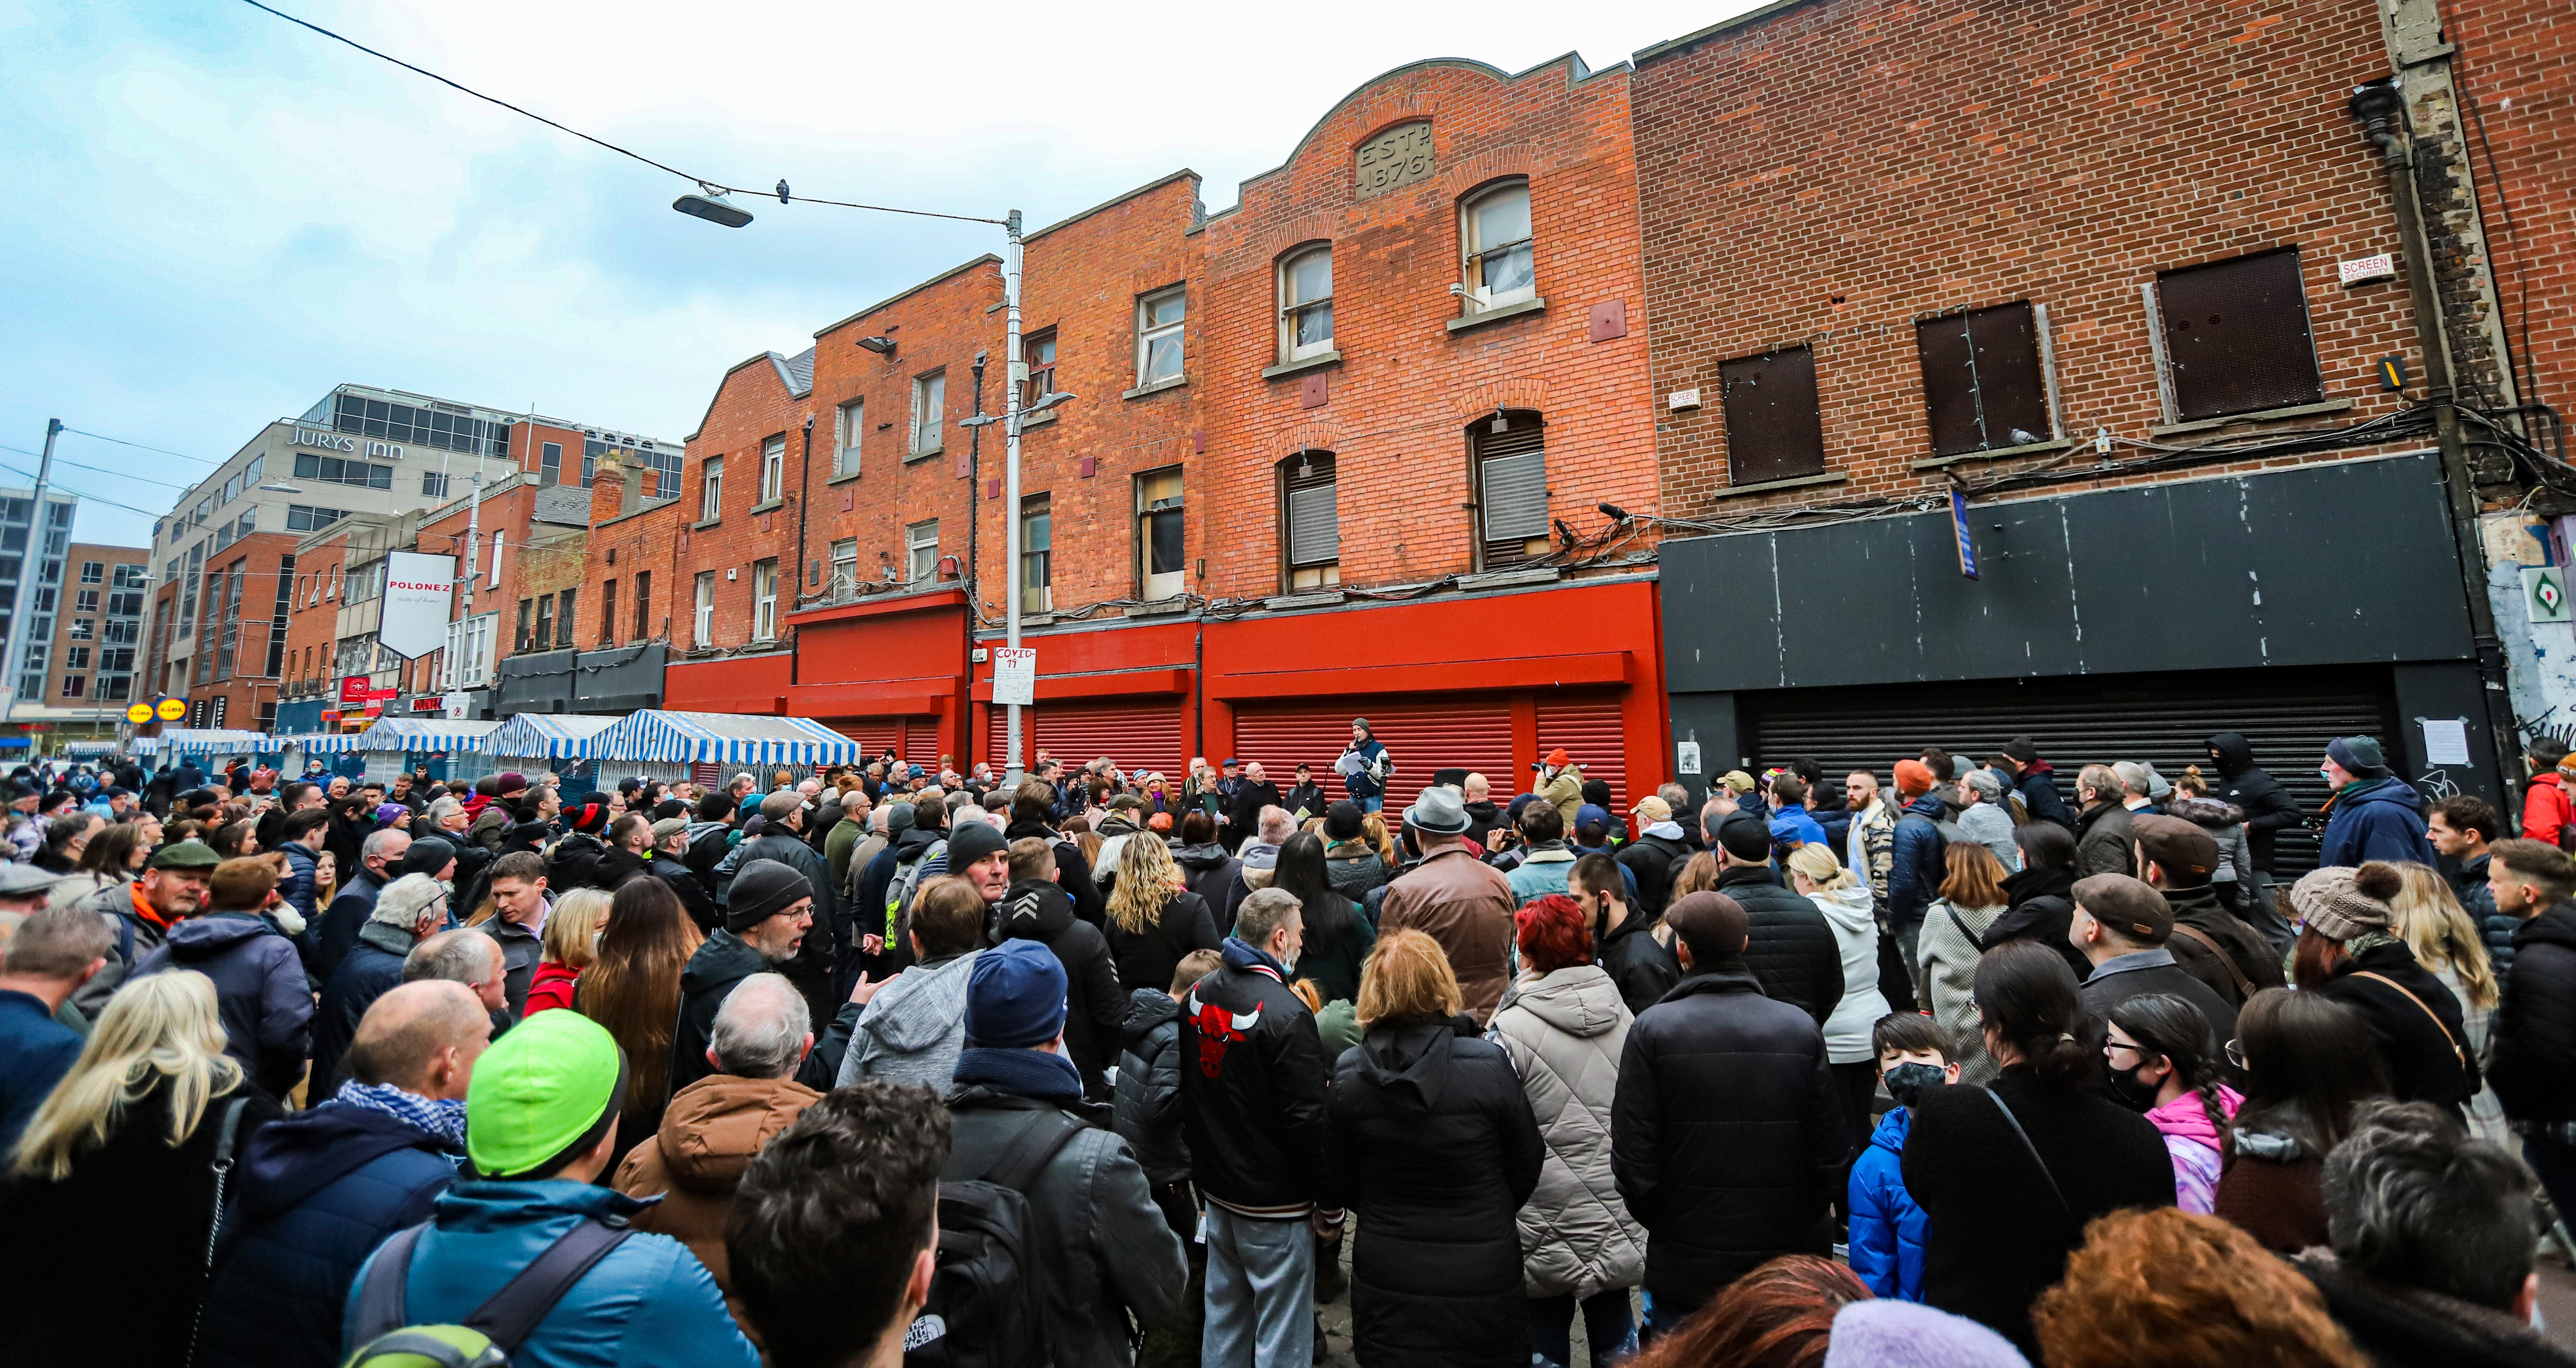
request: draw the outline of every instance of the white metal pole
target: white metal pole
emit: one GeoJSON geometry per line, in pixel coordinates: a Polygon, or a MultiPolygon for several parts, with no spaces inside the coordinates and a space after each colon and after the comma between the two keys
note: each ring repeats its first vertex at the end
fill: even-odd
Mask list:
{"type": "MultiPolygon", "coordinates": [[[[1022,215],[1016,208],[1007,214],[1004,271],[1006,315],[1006,377],[1004,403],[1005,448],[1004,507],[1005,532],[1006,646],[1015,650],[1020,647],[1022,614],[1020,494],[1020,397],[1029,371],[1023,359],[1021,327],[1022,215]]],[[[1016,701],[1006,705],[1004,771],[1006,783],[1015,787],[1023,775],[1021,706],[1016,701]]]]}
{"type": "MultiPolygon", "coordinates": [[[[64,426],[58,419],[48,418],[39,468],[33,490],[29,529],[14,596],[5,653],[0,653],[0,668],[5,668],[5,678],[0,678],[0,697],[10,700],[9,709],[12,713],[28,641],[29,610],[34,588],[41,574],[49,531],[45,500],[56,438],[64,426]]],[[[1013,314],[1014,358],[1016,354],[1016,307],[1013,314]]],[[[41,689],[36,700],[41,703],[43,695],[41,689]]],[[[1012,231],[1016,245],[1016,225],[1012,231]]]]}

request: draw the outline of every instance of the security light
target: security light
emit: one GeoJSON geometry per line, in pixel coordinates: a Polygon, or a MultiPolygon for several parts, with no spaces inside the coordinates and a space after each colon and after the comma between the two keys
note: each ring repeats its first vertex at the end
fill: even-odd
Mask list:
{"type": "Polygon", "coordinates": [[[702,186],[703,193],[683,195],[673,201],[672,208],[679,212],[706,220],[726,227],[739,228],[753,221],[753,215],[734,206],[721,194],[702,186]]]}
{"type": "Polygon", "coordinates": [[[892,355],[898,345],[893,338],[879,335],[857,339],[857,345],[864,349],[881,356],[892,355]]]}

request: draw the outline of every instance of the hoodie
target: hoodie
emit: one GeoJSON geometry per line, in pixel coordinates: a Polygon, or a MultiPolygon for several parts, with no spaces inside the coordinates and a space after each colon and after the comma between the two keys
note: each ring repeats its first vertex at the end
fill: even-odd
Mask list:
{"type": "Polygon", "coordinates": [[[260,1087],[274,1097],[284,1097],[302,1077],[312,1037],[314,1002],[296,946],[255,911],[224,911],[186,919],[173,928],[164,944],[145,957],[135,970],[135,978],[168,969],[195,970],[212,979],[217,993],[219,1016],[226,1035],[225,1054],[236,1061],[260,1087]]]}
{"type": "Polygon", "coordinates": [[[2350,783],[2328,804],[2329,818],[2320,844],[2319,866],[2357,866],[2371,860],[2417,863],[2438,868],[2438,859],[2428,840],[2423,798],[2411,783],[2392,775],[2350,783]]]}
{"type": "Polygon", "coordinates": [[[670,1236],[687,1245],[724,1293],[735,1320],[757,1345],[758,1337],[730,1285],[725,1229],[735,1192],[751,1160],[823,1094],[788,1079],[756,1079],[720,1074],[702,1079],[673,1097],[653,1138],[629,1151],[616,1173],[613,1187],[630,1197],[659,1200],[634,1216],[633,1228],[670,1236]]]}
{"type": "Polygon", "coordinates": [[[1120,989],[1109,945],[1099,929],[1076,918],[1070,897],[1050,881],[1022,880],[1010,885],[997,909],[1000,919],[993,941],[1016,938],[1037,941],[1054,953],[1068,977],[1067,1016],[1064,1028],[1065,1050],[1082,1077],[1086,1099],[1107,1100],[1106,1070],[1115,1063],[1126,1000],[1120,989]]]}
{"type": "Polygon", "coordinates": [[[2273,865],[2275,833],[2302,822],[2304,815],[2276,777],[2254,763],[2250,742],[2239,732],[2221,732],[2209,738],[2207,745],[2222,782],[2211,795],[2243,809],[2247,840],[2255,869],[2268,874],[2273,865]]]}
{"type": "Polygon", "coordinates": [[[867,1076],[920,1084],[944,1094],[952,1083],[959,1053],[964,1047],[964,1011],[969,977],[978,951],[930,959],[907,968],[875,993],[864,1009],[835,1084],[845,1086],[867,1076]]]}
{"type": "Polygon", "coordinates": [[[1121,1028],[1122,1044],[1114,1095],[1114,1129],[1133,1149],[1150,1182],[1160,1184],[1188,1178],[1189,1156],[1182,1120],[1180,1093],[1180,1005],[1169,993],[1151,988],[1136,988],[1129,995],[1121,1028]]]}
{"type": "Polygon", "coordinates": [[[1808,895],[1836,936],[1844,979],[1843,995],[1822,1025],[1830,1061],[1838,1065],[1875,1061],[1872,1034],[1874,1024],[1891,1010],[1878,985],[1878,931],[1872,894],[1866,882],[1855,880],[1840,890],[1819,890],[1808,895]]]}
{"type": "MultiPolygon", "coordinates": [[[[2184,1211],[2206,1215],[2213,1212],[2215,1191],[2222,1169],[2221,1139],[2199,1092],[2189,1091],[2144,1113],[2163,1138],[2174,1168],[2177,1205],[2184,1211]]],[[[2241,1095],[2221,1084],[2216,1089],[2223,1113],[2232,1120],[2244,1101],[2241,1095]]]]}
{"type": "Polygon", "coordinates": [[[1234,872],[1235,862],[1220,845],[1211,842],[1176,846],[1170,852],[1175,863],[1182,869],[1187,890],[1197,894],[1213,908],[1221,903],[1234,872]]]}

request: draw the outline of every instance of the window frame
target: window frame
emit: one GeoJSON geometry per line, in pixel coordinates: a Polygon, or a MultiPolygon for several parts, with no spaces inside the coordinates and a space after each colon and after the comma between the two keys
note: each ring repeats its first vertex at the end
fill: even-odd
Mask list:
{"type": "Polygon", "coordinates": [[[827,577],[825,587],[825,598],[832,602],[843,602],[856,594],[857,538],[851,537],[836,540],[829,544],[827,577]]]}
{"type": "Polygon", "coordinates": [[[1275,285],[1278,314],[1278,354],[1281,365],[1328,355],[1336,349],[1332,326],[1333,293],[1332,282],[1332,245],[1329,241],[1301,246],[1283,255],[1277,264],[1275,285]],[[1324,293],[1312,299],[1297,299],[1293,293],[1297,267],[1320,256],[1325,264],[1324,293]],[[1305,315],[1321,310],[1325,320],[1322,340],[1300,344],[1296,339],[1298,327],[1305,315]]]}
{"type": "MultiPolygon", "coordinates": [[[[2308,289],[2303,246],[2297,244],[2246,252],[2161,271],[2141,286],[2166,424],[2203,423],[2325,402],[2327,392],[2308,289]],[[2252,277],[2262,263],[2285,258],[2289,266],[2288,284],[2294,287],[2298,302],[2297,333],[2305,348],[2298,358],[2305,363],[2300,392],[2253,396],[2233,405],[2225,398],[2230,379],[2241,381],[2249,369],[2243,347],[2231,343],[2221,352],[2202,358],[2181,354],[2181,343],[2197,343],[2188,314],[2177,317],[2167,287],[2188,278],[2208,279],[2230,270],[2252,277]],[[2194,360],[2218,361],[2223,376],[2212,393],[2193,393],[2199,382],[2191,371],[2194,360]]],[[[2264,358],[2266,368],[2278,368],[2281,359],[2264,358]]]]}
{"type": "Polygon", "coordinates": [[[1186,332],[1188,320],[1187,287],[1185,283],[1140,294],[1135,298],[1135,363],[1136,387],[1140,389],[1183,384],[1187,379],[1187,355],[1186,332]],[[1167,338],[1175,339],[1174,366],[1169,374],[1157,375],[1149,370],[1155,345],[1167,338]],[[1181,313],[1169,322],[1153,323],[1155,306],[1176,299],[1180,301],[1181,313]]]}
{"type": "Polygon", "coordinates": [[[784,484],[784,459],[786,436],[782,433],[764,439],[760,451],[759,490],[756,507],[783,502],[784,484]]]}
{"type": "Polygon", "coordinates": [[[1488,183],[1460,197],[1458,204],[1458,224],[1464,311],[1470,316],[1537,300],[1534,199],[1528,177],[1512,177],[1488,183]],[[1527,235],[1497,244],[1484,244],[1478,240],[1477,210],[1492,200],[1512,192],[1520,195],[1529,225],[1527,235]],[[1487,259],[1517,249],[1527,252],[1529,283],[1497,293],[1483,283],[1487,273],[1487,259]]]}
{"type": "Polygon", "coordinates": [[[1474,502],[1473,521],[1474,562],[1479,571],[1506,569],[1547,553],[1552,504],[1547,455],[1545,414],[1537,411],[1507,410],[1498,415],[1478,418],[1468,429],[1469,480],[1474,502]],[[1516,536],[1508,526],[1498,532],[1493,525],[1495,506],[1491,466],[1498,461],[1526,460],[1535,456],[1540,486],[1535,523],[1516,536]],[[1497,416],[1508,424],[1500,434],[1491,429],[1497,416]]]}
{"type": "MultiPolygon", "coordinates": [[[[2055,441],[2063,437],[2046,306],[2031,299],[2013,299],[1982,307],[1945,310],[1915,319],[1918,379],[1923,391],[1927,446],[1935,458],[1960,458],[2055,441]],[[2000,413],[1990,422],[1986,411],[1989,391],[1981,365],[1990,345],[1980,341],[1981,324],[1990,338],[1997,326],[2009,327],[2016,309],[2027,315],[2030,338],[2030,359],[2037,381],[2038,420],[2043,428],[2029,443],[2011,439],[2011,417],[2000,413]],[[1936,338],[1944,348],[1957,347],[1965,361],[1966,379],[1947,382],[1962,387],[1946,393],[1936,381],[1935,362],[1947,362],[1948,356],[1927,350],[1926,342],[1936,338]],[[1956,426],[1963,416],[1974,435],[1977,445],[1944,447],[1944,426],[1956,426]],[[2004,426],[2004,434],[1998,438],[1991,427],[2004,426]]],[[[1996,394],[2005,394],[2000,373],[1996,394]]]]}
{"type": "Polygon", "coordinates": [[[862,437],[865,426],[865,399],[856,398],[837,405],[833,478],[838,479],[858,476],[862,469],[862,437]]]}
{"type": "Polygon", "coordinates": [[[1022,344],[1023,361],[1027,369],[1027,378],[1022,388],[1020,407],[1024,412],[1030,409],[1046,394],[1054,391],[1054,377],[1057,365],[1058,333],[1056,328],[1050,327],[1024,336],[1022,344]],[[1039,360],[1037,354],[1041,348],[1046,352],[1045,360],[1039,360]]]}
{"type": "Polygon", "coordinates": [[[1043,613],[1051,610],[1052,511],[1050,493],[1023,495],[1020,508],[1020,566],[1022,611],[1043,613]],[[1033,547],[1032,520],[1043,520],[1046,545],[1033,547]],[[1036,574],[1032,584],[1031,570],[1036,574]]]}
{"type": "Polygon", "coordinates": [[[907,442],[907,461],[923,459],[944,452],[945,406],[945,367],[914,376],[911,383],[911,411],[907,442]]]}
{"type": "Polygon", "coordinates": [[[906,557],[905,567],[907,588],[919,588],[935,581],[938,569],[940,520],[936,517],[907,524],[904,530],[906,557]],[[923,565],[923,553],[927,551],[927,563],[923,565]],[[927,542],[921,539],[926,528],[927,542]]]}
{"type": "Polygon", "coordinates": [[[578,601],[576,587],[568,587],[560,591],[555,649],[569,649],[574,646],[578,601]]]}
{"type": "Polygon", "coordinates": [[[650,604],[652,572],[648,570],[636,571],[632,578],[633,617],[634,623],[630,641],[649,641],[653,639],[650,604]]]}
{"type": "Polygon", "coordinates": [[[1340,584],[1338,506],[1338,453],[1327,451],[1302,450],[1275,464],[1276,543],[1278,548],[1281,593],[1322,592],[1340,584]],[[1292,495],[1326,487],[1333,489],[1334,541],[1332,557],[1298,560],[1294,554],[1295,524],[1292,495]]]}
{"type": "Polygon", "coordinates": [[[558,442],[546,442],[541,444],[538,483],[542,486],[551,487],[561,484],[563,444],[558,442]]]}
{"type": "Polygon", "coordinates": [[[715,598],[716,571],[700,571],[695,578],[692,629],[692,644],[694,648],[704,649],[713,647],[713,621],[715,598]]]}
{"type": "Polygon", "coordinates": [[[751,639],[755,641],[776,641],[778,637],[778,558],[773,556],[766,560],[756,560],[751,563],[751,639]]]}
{"type": "Polygon", "coordinates": [[[1136,597],[1149,602],[1173,597],[1186,591],[1187,544],[1186,511],[1188,506],[1184,466],[1172,465],[1138,473],[1131,480],[1134,527],[1134,581],[1136,597]],[[1182,565],[1175,570],[1159,572],[1152,570],[1156,523],[1166,518],[1178,520],[1182,542],[1182,565]],[[1176,493],[1166,499],[1149,499],[1151,485],[1168,478],[1176,493]],[[1160,576],[1170,576],[1175,582],[1165,589],[1155,583],[1160,576]]]}
{"type": "Polygon", "coordinates": [[[713,525],[721,520],[724,476],[724,456],[713,455],[702,459],[700,464],[701,476],[701,502],[699,526],[713,525]]]}
{"type": "Polygon", "coordinates": [[[605,648],[616,644],[617,592],[617,578],[612,577],[603,579],[600,599],[602,614],[597,640],[598,646],[605,648]]]}
{"type": "MultiPolygon", "coordinates": [[[[1830,445],[1822,424],[1822,384],[1812,347],[1802,343],[1729,359],[1719,363],[1719,404],[1726,443],[1728,488],[1767,486],[1784,481],[1820,478],[1832,472],[1830,445]],[[1785,358],[1805,357],[1804,382],[1809,403],[1801,422],[1793,416],[1766,427],[1740,422],[1736,410],[1739,377],[1751,376],[1751,387],[1757,387],[1762,373],[1750,367],[1779,367],[1785,358]],[[1784,468],[1785,446],[1753,450],[1747,439],[1760,434],[1804,441],[1813,433],[1813,468],[1784,468]],[[1758,462],[1782,468],[1755,469],[1758,462]]],[[[1781,376],[1796,384],[1794,372],[1781,370],[1781,376]]],[[[1802,449],[1793,454],[1803,458],[1809,454],[1802,449]]],[[[1743,416],[1753,417],[1753,410],[1748,406],[1743,416]]]]}

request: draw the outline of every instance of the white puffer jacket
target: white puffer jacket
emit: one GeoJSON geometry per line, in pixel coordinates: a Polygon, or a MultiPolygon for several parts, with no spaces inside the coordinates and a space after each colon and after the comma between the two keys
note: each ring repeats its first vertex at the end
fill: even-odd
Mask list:
{"type": "Polygon", "coordinates": [[[1596,965],[1581,965],[1518,981],[1517,996],[1493,1017],[1487,1036],[1506,1048],[1520,1076],[1547,1150],[1537,1190],[1517,1215],[1527,1295],[1589,1297],[1605,1290],[1636,1286],[1643,1278],[1646,1236],[1616,1191],[1611,1168],[1611,1118],[1620,1058],[1632,1019],[1612,979],[1596,965]]]}

